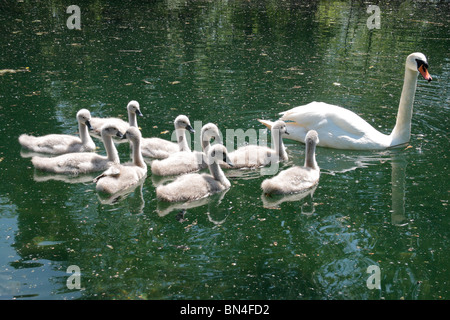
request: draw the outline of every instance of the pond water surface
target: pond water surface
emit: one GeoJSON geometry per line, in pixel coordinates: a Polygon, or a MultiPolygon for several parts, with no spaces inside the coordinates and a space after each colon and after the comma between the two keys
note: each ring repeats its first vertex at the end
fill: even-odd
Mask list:
{"type": "MultiPolygon", "coordinates": [[[[0,153],[0,299],[432,299],[450,299],[450,269],[449,167],[449,6],[445,1],[390,1],[388,5],[380,5],[380,29],[368,29],[367,2],[353,1],[155,1],[151,2],[101,1],[81,4],[81,30],[67,28],[67,4],[51,0],[38,2],[26,1],[0,5],[0,115],[2,119],[0,153]],[[156,199],[155,185],[162,182],[151,175],[131,193],[113,201],[99,197],[90,177],[69,178],[36,172],[17,139],[20,134],[77,133],[75,114],[80,108],[88,108],[94,116],[126,116],[126,104],[131,100],[139,101],[144,116],[138,119],[143,136],[170,139],[176,115],[187,114],[198,133],[202,123],[215,122],[224,135],[227,129],[264,129],[256,119],[276,119],[279,112],[317,100],[346,107],[365,118],[383,133],[390,133],[394,125],[403,81],[405,57],[418,50],[427,56],[433,81],[418,80],[410,143],[401,149],[367,152],[317,148],[317,161],[321,169],[320,181],[313,194],[302,198],[278,198],[266,203],[260,185],[266,177],[258,170],[225,171],[233,186],[227,191],[189,206],[181,220],[179,207],[168,207],[156,199]],[[67,287],[69,265],[80,268],[80,289],[67,287]],[[368,286],[369,266],[379,267],[379,288],[368,286]]],[[[285,139],[289,157],[279,170],[304,162],[304,144],[285,139]]],[[[127,143],[118,145],[121,161],[128,161],[130,153],[127,143]]],[[[101,154],[105,152],[99,139],[95,141],[101,154]]]]}

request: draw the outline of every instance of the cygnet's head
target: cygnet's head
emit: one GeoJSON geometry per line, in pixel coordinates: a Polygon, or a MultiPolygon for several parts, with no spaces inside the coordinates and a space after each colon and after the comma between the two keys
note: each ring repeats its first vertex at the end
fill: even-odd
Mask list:
{"type": "Polygon", "coordinates": [[[211,123],[206,123],[202,128],[201,133],[201,137],[202,141],[208,141],[208,142],[212,139],[218,143],[222,143],[222,141],[218,127],[215,124],[211,123]]]}
{"type": "Polygon", "coordinates": [[[195,133],[195,131],[192,127],[190,123],[190,121],[188,117],[184,115],[180,115],[175,119],[174,124],[176,129],[185,129],[192,133],[195,133]]]}
{"type": "Polygon", "coordinates": [[[123,133],[119,130],[115,124],[109,123],[107,123],[103,125],[101,129],[101,135],[104,139],[104,137],[109,137],[116,136],[121,138],[123,137],[123,133]]]}
{"type": "Polygon", "coordinates": [[[310,145],[316,145],[319,143],[319,139],[318,134],[315,130],[312,130],[308,131],[305,137],[305,144],[310,145]]]}
{"type": "Polygon", "coordinates": [[[91,124],[90,125],[91,116],[90,112],[86,109],[80,109],[77,113],[77,121],[82,124],[86,125],[90,130],[92,129],[91,124]]]}
{"type": "Polygon", "coordinates": [[[420,72],[424,79],[430,82],[432,79],[428,71],[428,64],[427,59],[425,55],[419,52],[417,52],[409,55],[406,60],[406,68],[418,72],[420,72]]]}
{"type": "Polygon", "coordinates": [[[134,127],[129,127],[126,132],[123,136],[122,139],[127,139],[133,142],[139,141],[140,140],[142,136],[140,131],[138,128],[134,127]]]}
{"type": "Polygon", "coordinates": [[[278,130],[279,133],[281,134],[285,134],[289,135],[289,132],[287,130],[286,124],[284,121],[280,120],[277,120],[273,125],[271,130],[273,131],[278,130]]]}
{"type": "Polygon", "coordinates": [[[228,156],[228,154],[227,150],[225,146],[221,144],[216,144],[211,147],[211,148],[208,153],[208,160],[207,158],[208,164],[216,163],[219,164],[219,163],[224,162],[228,164],[228,165],[232,167],[234,166],[232,162],[228,156]]]}
{"type": "Polygon", "coordinates": [[[136,114],[140,116],[144,116],[143,115],[140,110],[140,106],[138,102],[134,100],[133,100],[129,102],[127,106],[127,110],[132,113],[136,114]]]}

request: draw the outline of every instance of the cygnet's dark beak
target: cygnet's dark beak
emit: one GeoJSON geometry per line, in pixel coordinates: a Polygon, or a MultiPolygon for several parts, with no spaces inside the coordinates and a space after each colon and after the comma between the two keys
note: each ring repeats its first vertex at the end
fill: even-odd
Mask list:
{"type": "Polygon", "coordinates": [[[88,128],[89,130],[93,130],[93,127],[91,125],[89,120],[86,120],[85,124],[88,128]]]}
{"type": "Polygon", "coordinates": [[[140,116],[144,116],[143,115],[139,109],[136,109],[136,114],[140,116]]]}
{"type": "Polygon", "coordinates": [[[192,127],[191,125],[187,125],[186,127],[186,131],[187,130],[191,133],[195,133],[195,131],[192,127]]]}
{"type": "Polygon", "coordinates": [[[117,131],[116,136],[122,139],[126,139],[126,134],[123,134],[119,131],[117,131]]]}
{"type": "Polygon", "coordinates": [[[228,156],[225,156],[223,160],[223,161],[229,165],[230,167],[234,167],[234,165],[231,160],[230,160],[228,156]]]}

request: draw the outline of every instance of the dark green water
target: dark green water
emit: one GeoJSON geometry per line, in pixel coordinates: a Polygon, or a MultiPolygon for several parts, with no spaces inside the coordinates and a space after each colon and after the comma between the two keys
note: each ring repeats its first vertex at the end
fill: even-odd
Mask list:
{"type": "MultiPolygon", "coordinates": [[[[0,165],[2,178],[0,189],[0,299],[446,299],[450,299],[450,233],[448,165],[449,161],[449,6],[444,2],[393,1],[381,6],[381,29],[367,29],[367,3],[356,1],[310,1],[306,2],[248,1],[158,1],[138,3],[125,1],[101,1],[81,3],[81,30],[69,30],[66,25],[68,2],[55,1],[0,3],[0,70],[11,69],[16,72],[0,72],[0,109],[1,123],[0,165]],[[433,83],[419,79],[416,95],[410,146],[397,150],[368,153],[317,148],[317,161],[322,169],[321,180],[312,197],[268,205],[263,203],[260,186],[264,178],[259,171],[227,172],[233,184],[230,190],[189,208],[183,220],[176,219],[179,209],[166,208],[155,199],[155,179],[150,175],[136,191],[110,205],[99,198],[91,181],[81,182],[74,179],[67,181],[35,171],[16,139],[22,133],[41,135],[52,133],[77,134],[75,115],[80,108],[88,108],[94,116],[125,116],[125,105],[132,99],[139,101],[145,117],[138,119],[143,135],[170,138],[173,119],[182,112],[198,123],[215,122],[224,134],[226,129],[261,129],[257,118],[276,119],[278,112],[316,100],[344,106],[358,113],[385,134],[393,129],[403,78],[405,56],[417,50],[428,56],[433,83]],[[70,264],[81,269],[81,289],[69,289],[66,284],[70,264]],[[367,287],[368,266],[380,267],[380,289],[367,287]]],[[[280,169],[304,162],[304,145],[285,139],[290,158],[280,169]]],[[[118,146],[122,162],[129,159],[129,147],[125,144],[118,146]]],[[[97,139],[99,153],[105,152],[97,139]]]]}

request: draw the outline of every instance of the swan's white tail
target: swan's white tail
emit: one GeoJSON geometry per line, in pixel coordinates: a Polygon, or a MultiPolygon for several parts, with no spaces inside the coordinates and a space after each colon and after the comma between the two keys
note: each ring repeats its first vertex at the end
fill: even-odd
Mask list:
{"type": "Polygon", "coordinates": [[[271,129],[274,123],[273,121],[267,120],[257,119],[257,120],[268,128],[271,129]]]}

